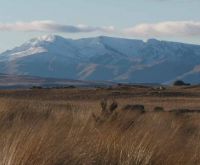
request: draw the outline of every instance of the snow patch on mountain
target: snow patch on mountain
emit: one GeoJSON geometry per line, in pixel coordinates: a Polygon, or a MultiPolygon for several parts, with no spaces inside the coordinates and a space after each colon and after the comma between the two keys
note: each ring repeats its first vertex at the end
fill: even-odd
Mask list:
{"type": "Polygon", "coordinates": [[[32,46],[36,46],[41,45],[45,43],[51,43],[55,42],[55,41],[57,37],[56,35],[43,35],[45,36],[40,36],[32,39],[25,43],[24,46],[28,46],[28,45],[32,46]]]}
{"type": "Polygon", "coordinates": [[[53,42],[55,41],[56,37],[56,35],[43,35],[45,36],[41,36],[37,38],[39,41],[53,42]]]}
{"type": "Polygon", "coordinates": [[[35,54],[47,52],[47,50],[42,47],[31,47],[28,49],[20,52],[12,53],[10,56],[10,60],[15,60],[13,59],[21,58],[27,56],[34,55],[35,54]]]}

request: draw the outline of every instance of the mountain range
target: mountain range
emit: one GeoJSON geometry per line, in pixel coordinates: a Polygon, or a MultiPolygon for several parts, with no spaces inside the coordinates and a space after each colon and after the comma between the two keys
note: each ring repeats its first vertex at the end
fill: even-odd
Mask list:
{"type": "Polygon", "coordinates": [[[99,81],[125,82],[134,83],[159,83],[168,84],[178,79],[195,84],[200,83],[200,46],[198,45],[179,43],[177,42],[161,41],[154,39],[150,39],[146,42],[139,40],[119,38],[115,38],[103,36],[91,38],[75,39],[67,39],[60,36],[52,35],[48,35],[35,38],[30,40],[18,47],[4,52],[0,54],[0,73],[12,75],[21,75],[45,77],[64,79],[86,80],[99,81]]]}
{"type": "Polygon", "coordinates": [[[51,78],[47,78],[32,76],[14,75],[0,74],[0,89],[21,89],[40,88],[63,88],[86,87],[108,87],[117,85],[116,83],[99,81],[83,81],[79,80],[61,79],[51,78]]]}

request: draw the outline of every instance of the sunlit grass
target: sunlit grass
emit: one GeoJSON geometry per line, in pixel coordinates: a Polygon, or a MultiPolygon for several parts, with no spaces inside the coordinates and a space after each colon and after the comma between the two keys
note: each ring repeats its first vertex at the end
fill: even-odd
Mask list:
{"type": "Polygon", "coordinates": [[[92,112],[101,117],[102,114],[100,105],[96,103],[96,108],[94,111],[85,109],[84,102],[82,107],[67,103],[59,105],[50,103],[43,103],[39,101],[28,101],[1,100],[0,129],[1,132],[0,137],[0,164],[5,165],[47,165],[82,164],[173,164],[192,164],[200,161],[199,153],[200,149],[199,141],[200,137],[200,114],[179,114],[167,112],[149,112],[141,113],[137,111],[125,111],[118,108],[115,111],[117,115],[111,121],[109,115],[101,123],[97,123],[92,116],[92,112]]]}

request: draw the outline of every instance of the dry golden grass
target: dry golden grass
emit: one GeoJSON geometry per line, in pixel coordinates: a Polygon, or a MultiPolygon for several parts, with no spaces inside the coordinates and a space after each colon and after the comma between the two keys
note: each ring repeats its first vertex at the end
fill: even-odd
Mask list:
{"type": "MultiPolygon", "coordinates": [[[[135,89],[125,90],[117,89],[118,92],[125,92],[120,96],[116,96],[116,90],[80,90],[76,89],[68,90],[57,90],[12,91],[0,91],[0,165],[60,165],[91,164],[147,165],[151,164],[159,165],[164,164],[168,165],[187,164],[200,164],[200,113],[182,113],[168,112],[168,110],[180,108],[200,109],[199,97],[190,96],[168,97],[156,96],[129,96],[135,92],[136,94],[149,92],[150,89],[144,89],[135,89]],[[145,105],[146,113],[136,110],[123,110],[124,105],[132,105],[139,104],[145,105]],[[105,97],[110,101],[102,112],[100,104],[100,100],[105,97]],[[166,112],[154,112],[153,109],[157,106],[165,107],[166,112]],[[118,102],[118,108],[114,105],[109,109],[113,97],[118,102]]],[[[177,92],[181,89],[169,89],[169,91],[177,92]]],[[[186,93],[192,92],[185,88],[186,93]]]]}

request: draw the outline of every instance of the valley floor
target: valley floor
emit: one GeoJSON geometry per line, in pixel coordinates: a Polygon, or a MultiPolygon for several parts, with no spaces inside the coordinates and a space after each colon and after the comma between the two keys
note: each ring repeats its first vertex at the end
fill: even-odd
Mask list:
{"type": "Polygon", "coordinates": [[[0,97],[0,164],[5,165],[46,165],[105,164],[142,165],[153,164],[157,165],[164,164],[168,165],[187,164],[200,164],[200,110],[200,86],[176,87],[168,87],[164,88],[156,87],[132,86],[120,86],[111,88],[88,88],[82,89],[78,88],[66,89],[41,89],[19,90],[0,90],[0,97]]]}

